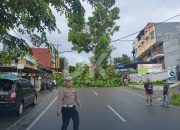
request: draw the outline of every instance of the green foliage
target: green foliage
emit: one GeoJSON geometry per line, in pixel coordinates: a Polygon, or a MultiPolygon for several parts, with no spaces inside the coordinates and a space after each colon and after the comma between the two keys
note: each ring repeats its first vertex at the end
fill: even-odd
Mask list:
{"type": "Polygon", "coordinates": [[[93,48],[89,45],[86,43],[89,43],[91,39],[90,38],[90,34],[81,32],[77,33],[70,31],[68,35],[68,40],[72,42],[73,44],[74,42],[73,46],[74,45],[72,49],[75,50],[77,50],[79,53],[83,51],[88,52],[93,48]]]}
{"type": "Polygon", "coordinates": [[[119,64],[129,65],[133,63],[130,57],[125,54],[123,54],[122,57],[118,57],[114,58],[114,65],[117,66],[119,64]]]}
{"type": "Polygon", "coordinates": [[[180,106],[180,94],[173,94],[170,99],[170,103],[173,105],[180,106]]]}
{"type": "Polygon", "coordinates": [[[83,80],[75,80],[73,83],[74,86],[77,87],[117,87],[122,85],[122,83],[120,81],[118,76],[111,79],[101,78],[96,79],[92,78],[85,78],[85,80],[81,81],[83,80]]]}
{"type": "Polygon", "coordinates": [[[71,73],[75,72],[76,67],[72,66],[69,66],[69,73],[71,73]]]}
{"type": "Polygon", "coordinates": [[[94,77],[95,76],[91,73],[91,69],[86,64],[82,63],[78,63],[76,66],[76,69],[74,73],[71,73],[72,76],[73,74],[73,83],[74,87],[116,87],[122,85],[122,83],[120,81],[120,77],[114,73],[114,69],[110,67],[108,67],[108,69],[102,74],[101,72],[98,78],[94,77]]]}
{"type": "Polygon", "coordinates": [[[158,86],[163,86],[163,81],[157,81],[153,82],[153,85],[157,86],[160,85],[158,86]]]}
{"type": "Polygon", "coordinates": [[[58,87],[62,87],[64,83],[64,75],[62,74],[58,74],[54,76],[56,80],[56,83],[58,87]]]}
{"type": "MultiPolygon", "coordinates": [[[[88,0],[88,1],[94,8],[93,14],[92,16],[88,18],[86,25],[82,24],[79,28],[75,26],[77,25],[69,24],[70,30],[68,38],[68,40],[72,42],[73,46],[73,49],[79,52],[79,53],[83,51],[88,52],[93,52],[94,56],[92,57],[91,62],[94,67],[94,71],[98,77],[100,73],[99,68],[95,65],[99,58],[100,59],[103,55],[103,59],[100,64],[105,68],[107,67],[108,60],[112,51],[112,47],[110,47],[109,43],[114,33],[115,32],[119,30],[119,26],[117,26],[115,22],[119,17],[119,9],[118,7],[114,7],[115,3],[115,0],[88,0]]],[[[74,19],[69,19],[69,23],[73,23],[74,19]]],[[[85,20],[81,18],[80,16],[80,19],[85,20]]]]}
{"type": "Polygon", "coordinates": [[[15,60],[21,55],[13,51],[9,51],[3,50],[1,51],[0,52],[0,65],[10,65],[12,60],[15,60]]]}
{"type": "Polygon", "coordinates": [[[51,52],[57,53],[56,49],[54,48],[52,44],[48,42],[46,32],[50,32],[57,31],[60,33],[59,29],[57,28],[56,21],[55,17],[52,12],[52,7],[54,8],[61,14],[65,13],[66,17],[72,20],[69,24],[73,29],[75,28],[79,28],[82,24],[82,29],[84,24],[84,19],[83,21],[85,11],[81,4],[80,0],[50,0],[52,1],[46,0],[1,0],[0,5],[0,41],[4,46],[5,48],[9,50],[16,49],[16,51],[22,50],[25,52],[29,52],[30,48],[27,43],[27,39],[30,38],[30,42],[39,47],[40,46],[44,45],[48,47],[53,51],[51,52]],[[11,35],[10,30],[11,32],[15,32],[17,36],[13,35],[11,35]]]}

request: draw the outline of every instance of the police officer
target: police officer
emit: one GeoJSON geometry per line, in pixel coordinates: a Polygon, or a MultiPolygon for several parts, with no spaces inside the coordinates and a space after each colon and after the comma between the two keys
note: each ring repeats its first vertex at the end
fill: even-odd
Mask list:
{"type": "Polygon", "coordinates": [[[64,86],[59,92],[57,106],[57,116],[61,115],[60,114],[60,110],[61,108],[62,119],[63,123],[61,129],[62,130],[67,130],[67,129],[68,126],[71,118],[73,121],[73,130],[79,130],[79,116],[78,112],[76,108],[76,106],[80,109],[82,109],[82,106],[79,100],[78,100],[76,91],[73,87],[72,89],[72,77],[69,76],[65,78],[64,82],[64,86]]]}

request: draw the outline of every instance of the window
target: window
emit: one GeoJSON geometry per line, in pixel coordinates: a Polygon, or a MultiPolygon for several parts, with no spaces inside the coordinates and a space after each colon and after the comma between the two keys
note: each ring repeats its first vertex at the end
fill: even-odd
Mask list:
{"type": "Polygon", "coordinates": [[[9,80],[5,80],[3,79],[1,80],[0,81],[0,91],[8,91],[12,89],[13,87],[13,82],[9,80]]]}
{"type": "Polygon", "coordinates": [[[31,84],[25,80],[21,80],[22,87],[25,88],[31,88],[31,84]]]}
{"type": "Polygon", "coordinates": [[[153,31],[150,35],[150,39],[153,40],[154,38],[154,33],[153,31]]]}

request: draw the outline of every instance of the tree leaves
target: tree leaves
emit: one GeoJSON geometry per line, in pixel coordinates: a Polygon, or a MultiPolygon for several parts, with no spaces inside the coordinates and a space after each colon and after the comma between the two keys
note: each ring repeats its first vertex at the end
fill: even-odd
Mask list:
{"type": "Polygon", "coordinates": [[[98,47],[103,48],[101,47],[107,48],[108,44],[108,43],[110,40],[110,35],[112,36],[114,33],[115,32],[119,30],[119,26],[116,25],[115,20],[119,19],[119,8],[115,7],[116,8],[112,8],[115,4],[115,0],[88,0],[88,2],[94,6],[93,16],[88,18],[88,21],[85,26],[81,23],[85,23],[84,22],[80,23],[77,21],[76,21],[78,17],[83,21],[84,19],[80,17],[81,15],[77,17],[70,17],[69,20],[70,33],[69,34],[68,40],[71,41],[74,47],[72,48],[79,52],[86,51],[84,52],[88,52],[99,49],[98,48],[98,47]],[[105,40],[107,43],[105,47],[104,44],[105,40]]]}
{"type": "Polygon", "coordinates": [[[131,58],[125,54],[123,54],[122,57],[118,57],[114,58],[114,65],[117,66],[118,64],[122,64],[127,65],[131,64],[132,62],[131,58]]]}
{"type": "Polygon", "coordinates": [[[80,0],[12,0],[1,0],[0,5],[0,40],[2,44],[7,48],[5,49],[11,49],[16,46],[16,50],[18,50],[22,49],[24,51],[29,51],[29,46],[27,43],[27,39],[33,40],[28,42],[32,42],[38,46],[40,46],[44,45],[50,47],[48,48],[53,48],[51,43],[48,42],[46,33],[49,32],[57,31],[60,33],[59,29],[57,28],[56,21],[55,17],[52,12],[52,8],[55,8],[60,14],[65,13],[67,18],[71,18],[73,22],[69,25],[74,28],[75,28],[79,27],[75,24],[78,23],[78,25],[82,25],[78,31],[81,30],[84,26],[84,13],[85,11],[80,2],[80,0]],[[13,30],[17,32],[18,36],[14,35],[11,35],[10,31],[12,31],[13,30]]]}

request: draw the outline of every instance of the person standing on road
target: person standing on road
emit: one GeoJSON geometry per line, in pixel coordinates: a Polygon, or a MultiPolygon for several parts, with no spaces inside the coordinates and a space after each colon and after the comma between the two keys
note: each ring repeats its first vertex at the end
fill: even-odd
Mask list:
{"type": "Polygon", "coordinates": [[[151,106],[152,105],[152,101],[153,89],[153,85],[150,79],[151,78],[147,78],[147,82],[144,84],[145,92],[146,100],[148,104],[149,102],[151,106]]]}
{"type": "Polygon", "coordinates": [[[163,88],[163,102],[162,106],[167,106],[168,108],[169,104],[169,86],[166,80],[163,80],[163,85],[164,83],[163,88]]]}
{"type": "Polygon", "coordinates": [[[62,124],[61,130],[67,130],[67,129],[68,126],[71,118],[73,121],[73,130],[79,130],[79,114],[76,108],[76,104],[79,109],[83,109],[82,108],[80,101],[78,100],[76,91],[73,87],[72,89],[72,77],[69,76],[65,78],[64,82],[64,86],[59,92],[57,104],[57,116],[60,116],[60,111],[61,109],[62,119],[63,123],[62,124]]]}

